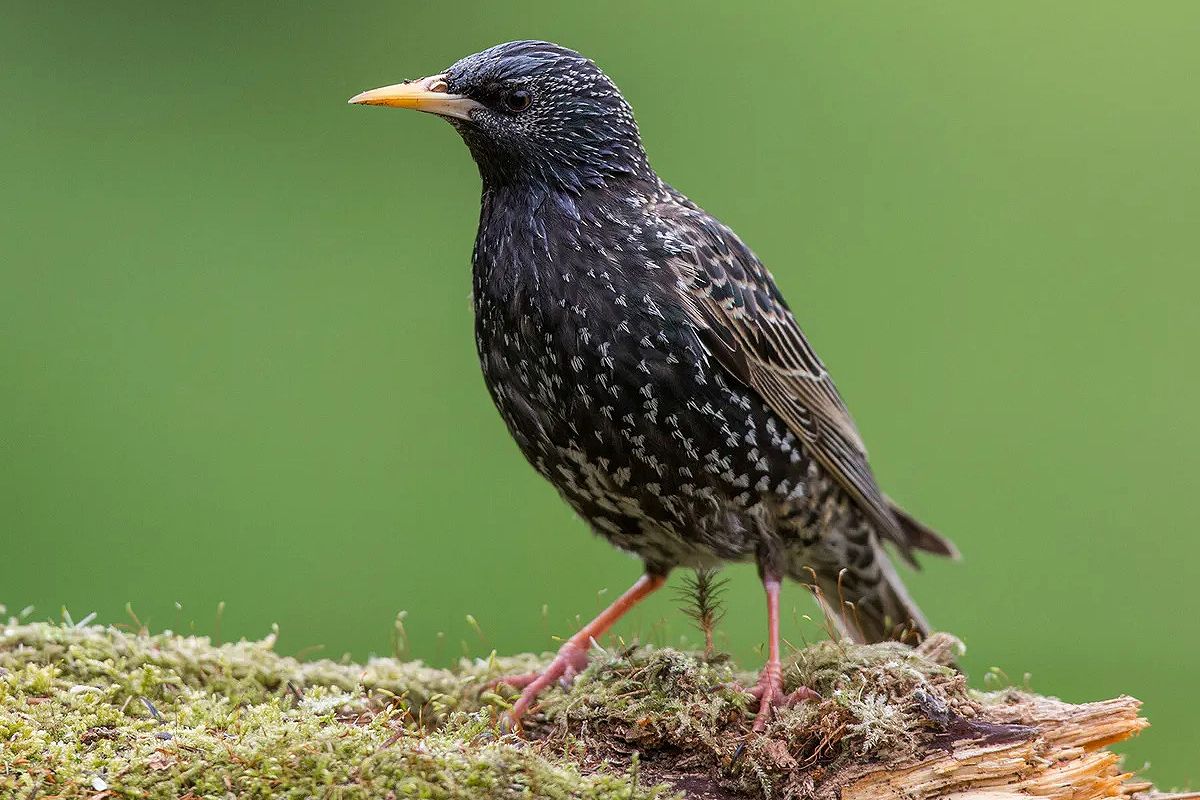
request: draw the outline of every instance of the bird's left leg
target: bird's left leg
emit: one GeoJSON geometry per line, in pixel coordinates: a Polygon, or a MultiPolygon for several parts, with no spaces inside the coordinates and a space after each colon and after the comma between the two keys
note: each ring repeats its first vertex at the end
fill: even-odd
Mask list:
{"type": "Polygon", "coordinates": [[[757,685],[749,692],[760,703],[753,727],[755,731],[763,730],[772,717],[773,709],[781,706],[786,707],[811,699],[819,699],[820,695],[805,686],[789,694],[784,693],[780,652],[779,621],[779,599],[781,584],[779,576],[765,570],[762,576],[767,602],[769,637],[769,650],[767,662],[760,674],[757,685]]]}
{"type": "Polygon", "coordinates": [[[541,672],[499,679],[493,684],[506,684],[522,689],[522,694],[506,715],[506,727],[514,727],[542,691],[558,680],[572,677],[586,666],[588,650],[593,642],[601,636],[637,603],[662,586],[666,579],[666,575],[647,572],[628,590],[590,622],[564,643],[551,663],[541,672]]]}

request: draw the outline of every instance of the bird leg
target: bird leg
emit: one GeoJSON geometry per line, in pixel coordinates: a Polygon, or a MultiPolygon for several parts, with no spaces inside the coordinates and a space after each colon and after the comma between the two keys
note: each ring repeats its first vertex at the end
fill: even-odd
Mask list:
{"type": "Polygon", "coordinates": [[[491,685],[506,684],[523,690],[521,695],[504,717],[505,727],[514,728],[541,692],[556,681],[570,681],[587,665],[589,647],[638,602],[662,586],[666,579],[665,575],[646,573],[629,589],[563,644],[550,664],[540,673],[531,673],[499,679],[491,685]]]}
{"type": "Polygon", "coordinates": [[[763,573],[763,583],[767,600],[769,639],[769,652],[767,662],[760,674],[757,685],[748,692],[760,703],[753,726],[754,731],[761,732],[772,718],[774,708],[791,706],[810,699],[819,699],[820,695],[804,686],[789,694],[784,694],[780,650],[779,621],[780,578],[770,573],[763,573]]]}

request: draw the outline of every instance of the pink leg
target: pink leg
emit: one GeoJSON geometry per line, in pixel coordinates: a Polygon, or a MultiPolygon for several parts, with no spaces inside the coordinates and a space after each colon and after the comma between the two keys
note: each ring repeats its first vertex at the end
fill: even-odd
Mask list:
{"type": "Polygon", "coordinates": [[[638,602],[662,586],[666,576],[646,573],[635,584],[590,622],[563,644],[551,664],[539,674],[534,673],[501,679],[493,683],[502,683],[523,689],[522,694],[507,714],[506,727],[515,727],[541,692],[560,679],[570,679],[586,666],[589,647],[638,602]]]}
{"type": "Polygon", "coordinates": [[[756,732],[763,730],[772,717],[773,708],[780,706],[787,707],[808,699],[819,699],[819,695],[806,687],[801,687],[789,695],[783,693],[782,667],[780,655],[779,628],[779,608],[780,580],[777,576],[768,573],[762,578],[767,599],[769,638],[769,653],[767,662],[760,674],[758,685],[749,693],[760,701],[753,728],[756,732]]]}

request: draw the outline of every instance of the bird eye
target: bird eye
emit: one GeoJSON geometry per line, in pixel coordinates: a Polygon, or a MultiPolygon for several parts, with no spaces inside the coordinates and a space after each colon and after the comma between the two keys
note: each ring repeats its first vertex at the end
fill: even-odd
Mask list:
{"type": "Polygon", "coordinates": [[[505,103],[508,109],[514,112],[519,112],[523,111],[529,107],[532,101],[532,96],[529,91],[522,89],[517,89],[507,94],[505,98],[505,103]]]}

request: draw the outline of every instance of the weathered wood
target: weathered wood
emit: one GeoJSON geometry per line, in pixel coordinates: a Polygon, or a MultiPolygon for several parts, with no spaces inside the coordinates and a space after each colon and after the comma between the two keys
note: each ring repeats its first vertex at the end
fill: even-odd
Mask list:
{"type": "MultiPolygon", "coordinates": [[[[1106,701],[1075,705],[1051,698],[1012,692],[1006,702],[988,708],[987,724],[1026,726],[1030,735],[1007,741],[989,741],[986,736],[960,739],[943,751],[927,751],[922,758],[903,764],[862,768],[852,767],[822,783],[822,794],[844,800],[880,800],[938,798],[949,800],[1015,800],[1036,797],[1052,800],[1084,800],[1126,797],[1149,800],[1151,787],[1122,769],[1119,756],[1107,747],[1130,737],[1147,727],[1147,721],[1139,715],[1140,701],[1126,695],[1106,701]]],[[[1200,795],[1175,795],[1176,800],[1200,795]]]]}

